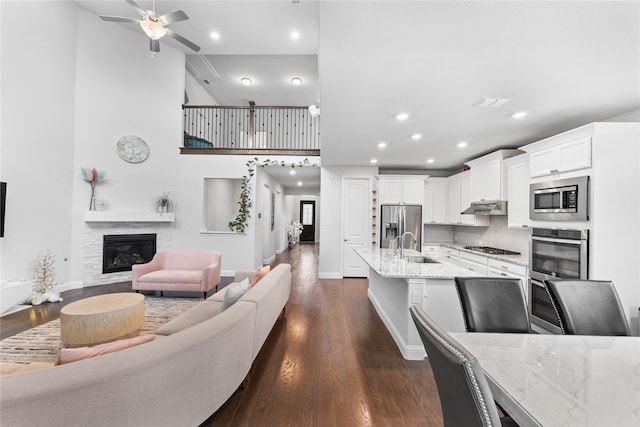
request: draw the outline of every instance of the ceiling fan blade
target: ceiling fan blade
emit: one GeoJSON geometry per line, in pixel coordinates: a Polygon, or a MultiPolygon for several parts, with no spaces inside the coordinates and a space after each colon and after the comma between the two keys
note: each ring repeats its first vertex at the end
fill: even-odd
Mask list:
{"type": "Polygon", "coordinates": [[[173,38],[191,49],[196,52],[200,50],[199,46],[180,35],[169,29],[165,35],[173,38]]]}
{"type": "Polygon", "coordinates": [[[150,50],[153,52],[160,52],[160,42],[161,41],[157,40],[150,39],[150,50]]]}
{"type": "Polygon", "coordinates": [[[102,20],[106,21],[115,22],[123,22],[134,23],[138,24],[140,22],[139,20],[135,18],[123,17],[109,16],[101,15],[99,16],[102,20]]]}
{"type": "Polygon", "coordinates": [[[160,16],[160,19],[166,24],[170,24],[181,21],[188,20],[189,18],[185,12],[181,10],[176,10],[178,11],[171,12],[160,16]]]}
{"type": "Polygon", "coordinates": [[[147,15],[147,12],[133,0],[125,0],[128,4],[134,8],[141,16],[147,15]]]}

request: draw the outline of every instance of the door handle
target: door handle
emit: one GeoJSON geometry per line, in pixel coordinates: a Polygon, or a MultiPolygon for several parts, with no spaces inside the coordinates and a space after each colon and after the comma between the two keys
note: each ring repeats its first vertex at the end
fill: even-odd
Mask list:
{"type": "Polygon", "coordinates": [[[344,242],[348,242],[349,240],[348,239],[344,239],[344,242]]]}

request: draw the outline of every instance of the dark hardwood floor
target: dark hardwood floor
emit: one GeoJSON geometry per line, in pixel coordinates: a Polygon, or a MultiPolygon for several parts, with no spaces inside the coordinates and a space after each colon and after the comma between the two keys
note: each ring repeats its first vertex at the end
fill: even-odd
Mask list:
{"type": "Polygon", "coordinates": [[[436,386],[428,362],[404,360],[387,330],[367,297],[367,279],[319,280],[317,271],[318,245],[302,244],[281,255],[275,262],[291,263],[293,275],[292,291],[284,316],[276,324],[255,362],[249,385],[246,389],[239,389],[203,426],[441,426],[443,422],[436,386]]]}
{"type": "MultiPolygon", "coordinates": [[[[293,276],[292,291],[284,316],[278,320],[255,361],[247,388],[239,388],[219,410],[203,423],[201,427],[232,426],[439,426],[443,424],[437,390],[428,361],[407,361],[403,359],[393,340],[367,297],[367,279],[318,280],[318,245],[301,244],[277,257],[272,267],[280,263],[291,263],[293,276]]],[[[130,283],[80,289],[64,292],[64,303],[46,304],[0,318],[2,338],[59,317],[60,308],[72,301],[101,293],[132,291],[130,283]]],[[[228,284],[232,278],[224,278],[223,283],[228,284]]]]}

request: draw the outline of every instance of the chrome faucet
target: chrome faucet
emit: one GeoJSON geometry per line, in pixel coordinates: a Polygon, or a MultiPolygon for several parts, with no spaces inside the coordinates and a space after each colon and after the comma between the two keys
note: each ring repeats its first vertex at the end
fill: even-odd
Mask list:
{"type": "Polygon", "coordinates": [[[399,249],[400,259],[404,259],[404,237],[407,235],[411,235],[414,246],[417,242],[415,235],[411,232],[408,231],[398,237],[399,241],[399,249]]]}

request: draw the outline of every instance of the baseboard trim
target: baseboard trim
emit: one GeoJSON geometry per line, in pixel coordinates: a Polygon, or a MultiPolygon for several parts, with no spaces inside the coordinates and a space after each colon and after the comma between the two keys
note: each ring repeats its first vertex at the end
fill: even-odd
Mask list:
{"type": "Polygon", "coordinates": [[[405,360],[423,360],[426,355],[423,347],[419,346],[410,346],[406,344],[401,335],[391,321],[379,302],[369,289],[367,292],[368,297],[379,316],[387,328],[395,342],[400,352],[405,360]]]}
{"type": "Polygon", "coordinates": [[[329,272],[319,272],[318,275],[319,279],[341,279],[343,278],[341,273],[329,272]]]}

